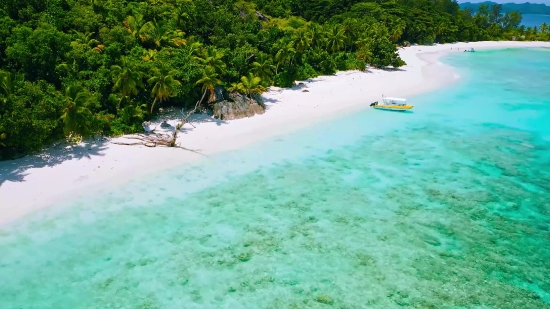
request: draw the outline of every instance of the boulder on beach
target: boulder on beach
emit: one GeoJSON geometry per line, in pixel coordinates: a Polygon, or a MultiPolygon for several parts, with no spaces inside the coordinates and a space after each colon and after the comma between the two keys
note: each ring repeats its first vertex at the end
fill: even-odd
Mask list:
{"type": "Polygon", "coordinates": [[[233,93],[229,93],[221,87],[217,87],[215,91],[215,100],[212,106],[213,114],[214,118],[225,120],[231,120],[251,117],[257,114],[261,114],[265,113],[265,105],[264,105],[260,95],[253,94],[250,98],[241,94],[235,92],[233,93]]]}

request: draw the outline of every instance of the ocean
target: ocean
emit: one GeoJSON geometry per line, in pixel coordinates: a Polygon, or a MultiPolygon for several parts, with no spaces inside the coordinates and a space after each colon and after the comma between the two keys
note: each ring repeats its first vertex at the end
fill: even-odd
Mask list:
{"type": "Polygon", "coordinates": [[[523,25],[527,27],[539,27],[544,23],[545,23],[550,26],[550,15],[532,14],[522,14],[522,18],[521,25],[523,25]]]}
{"type": "Polygon", "coordinates": [[[550,66],[550,49],[510,49],[451,54],[441,61],[459,68],[460,82],[443,89],[408,99],[415,107],[412,113],[398,113],[368,109],[235,151],[225,153],[145,179],[138,179],[103,193],[67,201],[0,228],[0,308],[207,308],[484,308],[550,308],[550,66]]]}

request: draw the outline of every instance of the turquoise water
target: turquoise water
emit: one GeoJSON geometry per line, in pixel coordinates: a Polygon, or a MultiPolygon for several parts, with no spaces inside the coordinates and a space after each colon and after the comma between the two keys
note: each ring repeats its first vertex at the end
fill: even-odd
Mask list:
{"type": "Polygon", "coordinates": [[[155,177],[156,186],[136,181],[97,196],[82,197],[21,220],[0,230],[0,308],[417,308],[550,308],[550,72],[549,50],[509,50],[454,54],[444,61],[460,68],[461,82],[446,89],[412,99],[416,111],[406,114],[367,110],[241,150],[220,155],[190,167],[181,167],[155,177]]]}

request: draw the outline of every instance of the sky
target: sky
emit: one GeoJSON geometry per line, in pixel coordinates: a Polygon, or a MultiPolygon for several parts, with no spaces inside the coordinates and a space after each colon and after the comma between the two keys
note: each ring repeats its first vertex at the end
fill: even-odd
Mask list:
{"type": "MultiPolygon", "coordinates": [[[[490,1],[498,3],[527,3],[525,2],[534,3],[541,3],[550,6],[550,0],[539,0],[523,1],[503,0],[489,0],[490,1]]],[[[462,3],[467,2],[475,3],[487,1],[487,0],[458,0],[458,3],[462,3]]]]}

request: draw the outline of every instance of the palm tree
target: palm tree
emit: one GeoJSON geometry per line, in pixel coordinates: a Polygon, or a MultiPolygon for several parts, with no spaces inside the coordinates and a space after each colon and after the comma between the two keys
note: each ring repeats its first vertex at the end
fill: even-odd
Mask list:
{"type": "Polygon", "coordinates": [[[83,33],[85,32],[79,32],[75,30],[72,30],[73,35],[75,36],[75,40],[70,43],[74,44],[86,46],[92,48],[97,47],[95,46],[101,45],[99,41],[93,38],[95,33],[96,32],[89,32],[83,33]]]}
{"type": "Polygon", "coordinates": [[[138,88],[143,88],[142,76],[143,74],[134,66],[130,64],[126,57],[122,57],[121,61],[122,61],[121,66],[117,65],[113,65],[111,68],[111,72],[113,76],[114,84],[113,90],[120,92],[121,96],[122,96],[118,104],[119,108],[124,98],[128,98],[132,95],[136,95],[138,92],[138,88]]]}
{"type": "Polygon", "coordinates": [[[357,52],[357,59],[365,61],[365,63],[369,63],[371,62],[373,58],[373,54],[371,49],[369,45],[364,45],[359,48],[357,52]]]}
{"type": "Polygon", "coordinates": [[[542,40],[546,41],[550,39],[550,35],[549,37],[550,31],[550,27],[545,23],[543,23],[540,27],[540,40],[542,40]]]}
{"type": "Polygon", "coordinates": [[[310,46],[319,46],[324,45],[324,39],[325,41],[323,30],[319,25],[315,24],[311,24],[307,26],[307,32],[310,39],[310,46]]]}
{"type": "Polygon", "coordinates": [[[288,44],[284,45],[280,48],[275,57],[275,59],[277,63],[276,69],[276,73],[277,75],[279,65],[281,64],[285,64],[290,61],[290,64],[293,57],[296,52],[295,50],[292,46],[292,42],[288,44]]]}
{"type": "Polygon", "coordinates": [[[344,37],[344,42],[346,46],[350,47],[350,51],[352,49],[353,45],[358,38],[359,34],[359,30],[360,24],[358,20],[354,19],[346,19],[343,24],[344,28],[342,30],[344,37]]]}
{"type": "Polygon", "coordinates": [[[10,72],[4,71],[0,71],[0,98],[4,101],[8,99],[11,95],[13,92],[13,85],[12,76],[10,72]]]}
{"type": "Polygon", "coordinates": [[[441,34],[445,33],[447,26],[443,23],[442,22],[435,25],[434,30],[434,37],[439,38],[441,34]]]}
{"type": "Polygon", "coordinates": [[[251,94],[256,93],[261,93],[266,91],[266,89],[260,84],[261,82],[261,78],[256,76],[255,77],[253,73],[249,73],[249,75],[247,76],[243,76],[241,77],[241,81],[242,82],[237,85],[237,89],[241,90],[242,91],[251,99],[251,94]]]}
{"type": "Polygon", "coordinates": [[[143,15],[138,13],[139,14],[135,14],[132,16],[128,16],[123,22],[123,24],[127,30],[127,32],[131,34],[134,38],[138,39],[139,37],[141,40],[141,31],[146,22],[145,21],[143,17],[143,15]]]}
{"type": "Polygon", "coordinates": [[[91,119],[93,116],[88,107],[91,103],[92,97],[88,90],[78,85],[74,85],[66,88],[66,106],[63,110],[62,118],[64,125],[64,130],[65,134],[76,133],[82,135],[88,134],[91,126],[91,119]]]}
{"type": "Polygon", "coordinates": [[[226,66],[225,62],[223,61],[224,55],[221,51],[211,46],[209,46],[201,51],[199,56],[192,57],[198,61],[205,66],[211,67],[218,74],[222,75],[226,66]]]}
{"type": "Polygon", "coordinates": [[[150,62],[150,61],[154,60],[158,52],[157,50],[152,50],[148,49],[150,50],[145,50],[142,52],[142,56],[141,59],[146,62],[150,62]]]}
{"type": "Polygon", "coordinates": [[[203,94],[199,102],[202,103],[207,91],[210,91],[210,97],[209,101],[211,101],[214,94],[214,91],[216,86],[221,84],[222,83],[219,77],[214,68],[210,66],[206,66],[204,69],[202,78],[196,82],[196,85],[202,85],[203,94]]]}
{"type": "Polygon", "coordinates": [[[195,41],[194,42],[195,38],[192,36],[188,38],[188,40],[187,45],[189,49],[189,54],[190,56],[194,55],[194,57],[193,57],[195,60],[200,58],[203,49],[203,44],[199,42],[195,41]]]}
{"type": "Polygon", "coordinates": [[[71,46],[75,47],[78,46],[83,46],[84,48],[88,48],[96,50],[98,49],[102,50],[105,46],[101,45],[99,41],[93,38],[95,32],[89,32],[85,33],[79,32],[75,30],[72,30],[73,35],[75,36],[75,40],[71,42],[71,46]]]}
{"type": "Polygon", "coordinates": [[[293,43],[295,50],[301,53],[302,53],[307,49],[310,47],[311,42],[311,38],[308,33],[304,30],[300,29],[295,34],[293,38],[293,43]]]}
{"type": "Polygon", "coordinates": [[[180,81],[177,80],[173,77],[178,73],[176,69],[166,73],[156,68],[152,68],[151,72],[153,76],[148,79],[148,83],[154,85],[151,94],[154,98],[154,100],[151,106],[150,112],[152,115],[155,104],[157,100],[164,101],[168,99],[168,98],[177,94],[177,87],[181,85],[180,81]]]}
{"type": "Polygon", "coordinates": [[[184,32],[180,30],[170,30],[166,24],[158,22],[155,20],[145,23],[140,30],[140,39],[144,42],[153,42],[158,49],[165,46],[180,47],[186,43],[185,38],[183,40],[184,32]]]}
{"type": "Polygon", "coordinates": [[[75,79],[79,71],[78,64],[77,66],[76,60],[73,60],[73,63],[70,65],[65,62],[64,62],[60,64],[55,67],[55,71],[61,79],[75,79]]]}
{"type": "Polygon", "coordinates": [[[261,54],[257,61],[253,62],[252,65],[253,66],[252,71],[255,74],[265,81],[269,80],[273,74],[273,70],[276,66],[272,65],[272,61],[270,57],[265,55],[266,54],[261,54]]]}
{"type": "Polygon", "coordinates": [[[369,46],[373,43],[373,39],[365,34],[363,36],[358,39],[355,43],[357,45],[358,49],[360,49],[365,46],[369,46]]]}
{"type": "Polygon", "coordinates": [[[327,33],[327,47],[330,51],[335,52],[342,49],[343,45],[344,47],[345,38],[343,30],[337,25],[333,25],[335,26],[330,27],[327,33]]]}
{"type": "Polygon", "coordinates": [[[405,29],[406,25],[404,21],[402,19],[398,18],[392,23],[392,24],[390,28],[390,39],[393,43],[397,42],[403,33],[405,29]]]}

